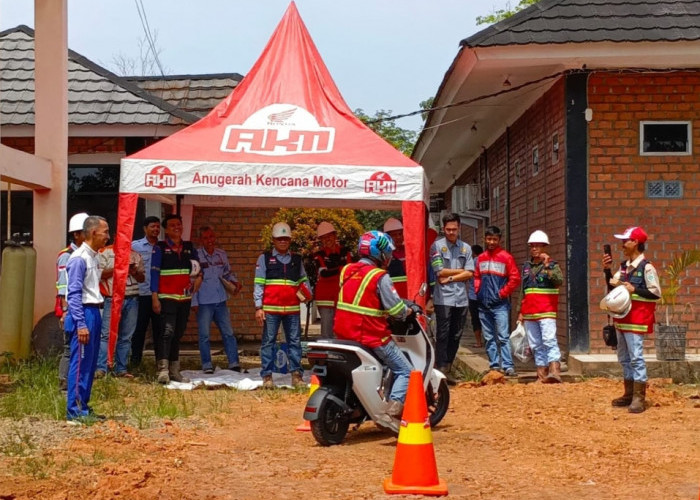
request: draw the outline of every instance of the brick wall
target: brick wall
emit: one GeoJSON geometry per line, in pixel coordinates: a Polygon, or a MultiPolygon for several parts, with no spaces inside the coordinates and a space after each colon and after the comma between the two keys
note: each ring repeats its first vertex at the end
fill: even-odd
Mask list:
{"type": "MultiPolygon", "coordinates": [[[[200,246],[198,239],[198,228],[204,225],[212,225],[217,235],[217,246],[224,249],[227,253],[233,270],[243,285],[242,293],[228,301],[234,333],[245,340],[261,340],[261,327],[256,324],[254,318],[255,312],[252,293],[256,260],[263,249],[260,239],[260,232],[263,226],[268,224],[278,209],[264,208],[239,208],[235,207],[217,208],[195,207],[193,216],[192,239],[196,247],[200,246]]],[[[197,343],[197,328],[195,315],[191,314],[183,342],[190,343],[197,343]]],[[[221,341],[220,334],[216,326],[212,325],[211,336],[212,341],[221,341]]]]}
{"type": "MultiPolygon", "coordinates": [[[[591,321],[591,352],[608,351],[598,333],[604,324],[605,316],[597,313],[597,306],[605,287],[600,260],[604,243],[613,245],[613,255],[616,261],[623,259],[619,244],[611,235],[633,225],[640,225],[648,232],[649,239],[645,253],[659,271],[662,288],[666,285],[663,270],[673,255],[679,251],[700,247],[700,203],[700,167],[700,72],[670,72],[666,73],[593,73],[589,80],[589,106],[593,111],[593,118],[589,125],[589,250],[592,274],[590,285],[591,321]],[[639,156],[640,122],[644,120],[692,121],[692,156],[639,156]],[[648,180],[681,180],[683,187],[683,199],[648,199],[644,183],[648,180]]],[[[680,303],[696,303],[695,314],[685,314],[683,320],[689,324],[686,353],[700,353],[700,330],[697,319],[700,304],[696,301],[700,283],[700,266],[695,266],[684,281],[679,298],[680,303]]],[[[663,320],[663,305],[657,306],[657,321],[663,320]]],[[[645,348],[653,348],[653,337],[645,339],[645,348]]]]}
{"type": "MultiPolygon", "coordinates": [[[[561,266],[566,278],[566,244],[564,190],[564,163],[566,155],[565,143],[564,82],[560,80],[498,138],[490,148],[457,180],[457,184],[479,184],[489,198],[490,218],[489,224],[498,226],[505,236],[502,242],[504,248],[509,248],[519,266],[529,258],[527,240],[531,232],[537,229],[547,231],[551,244],[547,251],[561,266]],[[538,166],[539,170],[535,173],[533,166],[533,150],[537,146],[538,166]],[[554,155],[552,143],[554,133],[558,138],[558,158],[554,155]],[[510,227],[508,227],[506,210],[508,197],[510,197],[510,227]],[[521,173],[516,177],[515,173],[516,163],[521,167],[521,173]],[[488,171],[489,184],[486,190],[485,167],[488,171]],[[498,200],[493,196],[496,188],[499,192],[498,200]]],[[[564,285],[559,296],[559,310],[558,331],[561,347],[568,351],[566,315],[567,299],[564,285]]],[[[484,222],[478,229],[479,241],[468,243],[478,243],[484,248],[483,234],[484,222]]],[[[518,310],[519,292],[513,295],[513,312],[518,310]]],[[[513,323],[517,317],[512,314],[513,323]]]]}

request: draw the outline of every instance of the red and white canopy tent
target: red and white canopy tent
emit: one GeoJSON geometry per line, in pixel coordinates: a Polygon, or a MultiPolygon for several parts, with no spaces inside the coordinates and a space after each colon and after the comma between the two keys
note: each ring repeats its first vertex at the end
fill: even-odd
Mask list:
{"type": "Polygon", "coordinates": [[[115,253],[114,293],[110,329],[110,361],[116,337],[128,267],[128,259],[138,196],[151,197],[174,205],[179,194],[184,205],[247,207],[311,207],[402,210],[404,222],[408,287],[409,296],[415,295],[426,276],[425,234],[427,217],[428,188],[423,168],[391,146],[356,118],[343,99],[322,60],[295,6],[292,2],[261,55],[248,74],[231,94],[200,121],[121,161],[120,191],[115,253]]]}

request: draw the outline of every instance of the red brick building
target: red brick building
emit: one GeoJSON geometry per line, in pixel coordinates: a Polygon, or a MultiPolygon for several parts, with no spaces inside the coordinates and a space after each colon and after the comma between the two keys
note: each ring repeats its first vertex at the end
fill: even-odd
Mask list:
{"type": "MultiPolygon", "coordinates": [[[[535,5],[462,41],[458,54],[441,85],[413,157],[425,167],[435,199],[432,211],[457,211],[474,230],[464,232],[465,241],[483,244],[483,228],[493,223],[506,234],[505,245],[520,263],[528,259],[527,236],[535,229],[545,230],[550,236],[552,256],[562,264],[566,279],[560,297],[558,328],[562,347],[573,352],[606,352],[600,333],[606,317],[597,306],[606,290],[600,262],[604,243],[612,244],[615,260],[623,258],[613,234],[633,225],[642,225],[651,236],[645,254],[657,267],[664,287],[664,270],[674,253],[700,247],[700,163],[700,3],[691,1],[632,0],[611,2],[570,1],[542,0],[535,5]]],[[[700,284],[700,267],[690,269],[679,294],[679,302],[692,302],[700,284]]],[[[696,312],[682,316],[688,326],[687,353],[700,353],[700,331],[696,312]]],[[[657,322],[663,319],[663,306],[657,306],[657,322]]],[[[648,337],[647,348],[653,350],[653,337],[648,337]]]]}

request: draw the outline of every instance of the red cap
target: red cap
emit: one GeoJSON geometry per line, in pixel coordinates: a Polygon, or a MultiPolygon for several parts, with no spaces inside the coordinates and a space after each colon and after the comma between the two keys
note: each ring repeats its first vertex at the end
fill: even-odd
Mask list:
{"type": "Polygon", "coordinates": [[[614,237],[618,239],[625,240],[634,240],[640,243],[644,243],[647,241],[648,237],[647,233],[640,227],[629,227],[621,234],[615,234],[614,237]]]}

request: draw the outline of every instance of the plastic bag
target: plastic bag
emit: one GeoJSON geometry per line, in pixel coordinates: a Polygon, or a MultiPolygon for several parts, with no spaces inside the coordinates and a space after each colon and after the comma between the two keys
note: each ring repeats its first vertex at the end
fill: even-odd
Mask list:
{"type": "Polygon", "coordinates": [[[524,363],[530,361],[532,358],[532,353],[528,343],[527,336],[524,326],[521,322],[517,322],[516,328],[511,332],[510,337],[511,351],[513,356],[520,361],[524,363]]]}

